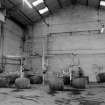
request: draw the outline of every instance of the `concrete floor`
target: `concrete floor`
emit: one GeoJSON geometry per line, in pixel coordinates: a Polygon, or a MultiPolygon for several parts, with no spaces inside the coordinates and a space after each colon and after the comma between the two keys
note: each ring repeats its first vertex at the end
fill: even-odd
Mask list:
{"type": "Polygon", "coordinates": [[[71,88],[66,87],[64,91],[54,92],[49,92],[49,90],[47,86],[44,86],[44,87],[40,85],[33,85],[31,89],[16,90],[15,88],[0,88],[0,105],[105,105],[105,84],[101,85],[94,85],[88,86],[88,88],[84,90],[78,91],[79,90],[75,90],[71,88]]]}

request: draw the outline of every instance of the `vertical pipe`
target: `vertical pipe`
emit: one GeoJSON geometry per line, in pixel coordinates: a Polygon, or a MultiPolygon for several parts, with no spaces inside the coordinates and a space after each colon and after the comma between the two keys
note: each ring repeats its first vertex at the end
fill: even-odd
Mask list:
{"type": "Polygon", "coordinates": [[[4,60],[4,34],[5,28],[4,30],[5,26],[5,25],[2,21],[1,26],[1,68],[3,72],[5,69],[5,68],[4,65],[5,67],[4,60]]]}
{"type": "Polygon", "coordinates": [[[23,57],[21,57],[20,60],[21,63],[20,68],[20,78],[23,78],[24,77],[23,66],[23,57]]]}
{"type": "MultiPolygon", "coordinates": [[[[45,48],[44,43],[44,39],[42,39],[42,71],[46,70],[45,69],[45,49],[44,46],[45,48]]],[[[43,75],[43,85],[46,84],[44,83],[45,79],[44,72],[43,75]]]]}
{"type": "Polygon", "coordinates": [[[77,56],[77,61],[78,59],[77,63],[79,64],[76,65],[80,66],[80,57],[78,53],[77,56]]]}
{"type": "MultiPolygon", "coordinates": [[[[5,63],[4,50],[4,40],[5,28],[5,24],[3,20],[1,23],[1,40],[0,38],[1,44],[1,71],[0,72],[3,72],[5,69],[5,65],[6,61],[5,63]]],[[[6,12],[5,5],[5,0],[1,0],[0,3],[0,8],[4,8],[1,10],[3,13],[5,19],[6,12]]]]}

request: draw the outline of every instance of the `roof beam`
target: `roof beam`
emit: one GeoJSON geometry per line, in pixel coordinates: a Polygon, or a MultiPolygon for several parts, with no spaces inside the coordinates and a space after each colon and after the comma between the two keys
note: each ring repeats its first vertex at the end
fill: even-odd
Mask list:
{"type": "Polygon", "coordinates": [[[77,0],[71,0],[71,2],[74,6],[77,2],[77,0]]]}
{"type": "Polygon", "coordinates": [[[5,4],[5,0],[0,0],[0,4],[1,8],[5,8],[6,7],[5,4]]]}
{"type": "Polygon", "coordinates": [[[88,0],[86,1],[86,5],[88,6],[88,0]]]}
{"type": "Polygon", "coordinates": [[[15,22],[22,28],[26,28],[26,25],[23,24],[19,22],[13,17],[10,16],[9,18],[13,20],[15,22]]]}
{"type": "Polygon", "coordinates": [[[98,11],[100,8],[100,4],[101,0],[99,0],[98,11]]]}
{"type": "Polygon", "coordinates": [[[58,4],[59,4],[60,8],[63,8],[63,6],[60,0],[57,0],[58,4]]]}
{"type": "Polygon", "coordinates": [[[19,9],[20,5],[21,6],[20,2],[18,5],[13,6],[13,7],[8,9],[8,11],[13,11],[19,9]]]}
{"type": "Polygon", "coordinates": [[[53,14],[51,10],[50,11],[48,4],[47,6],[46,0],[44,0],[44,3],[47,8],[48,8],[50,13],[53,14]]]}
{"type": "Polygon", "coordinates": [[[49,25],[45,20],[44,18],[34,6],[33,7],[33,8],[39,15],[45,24],[49,27],[49,25]]]}
{"type": "Polygon", "coordinates": [[[17,15],[22,16],[23,19],[26,21],[24,23],[20,22],[17,18],[16,20],[16,16],[12,15],[11,11],[8,11],[7,9],[6,14],[6,18],[10,18],[11,19],[18,24],[23,27],[26,27],[25,24],[29,24],[29,22],[25,19],[27,18],[23,17],[21,13],[19,11],[15,11],[17,15]]]}
{"type": "MultiPolygon", "coordinates": [[[[25,13],[20,10],[17,5],[16,5],[10,0],[8,0],[10,3],[14,5],[14,8],[19,11],[22,15],[28,19],[29,23],[31,23],[32,25],[33,21],[26,15],[25,14],[25,13]],[[17,8],[15,8],[15,7],[16,7],[17,8]]],[[[47,24],[44,18],[43,17],[35,7],[32,8],[36,10],[36,11],[40,16],[44,23],[48,26],[49,26],[48,22],[47,24]]]]}
{"type": "MultiPolygon", "coordinates": [[[[33,22],[27,15],[18,8],[19,9],[15,9],[17,10],[21,13],[22,13],[23,16],[26,17],[30,24],[31,23],[32,25],[33,22]]],[[[18,6],[16,5],[10,0],[7,0],[12,4],[14,5],[12,6],[18,6]]]]}

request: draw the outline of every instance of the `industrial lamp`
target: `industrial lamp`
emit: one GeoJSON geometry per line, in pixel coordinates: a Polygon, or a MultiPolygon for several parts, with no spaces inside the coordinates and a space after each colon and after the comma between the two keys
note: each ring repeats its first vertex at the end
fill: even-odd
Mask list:
{"type": "Polygon", "coordinates": [[[105,1],[100,1],[100,6],[105,6],[105,1]]]}
{"type": "Polygon", "coordinates": [[[33,2],[32,5],[35,6],[35,7],[44,2],[43,0],[37,0],[33,2]]]}
{"type": "Polygon", "coordinates": [[[44,14],[44,13],[48,12],[48,8],[46,7],[40,10],[39,11],[40,14],[44,14]]]}
{"type": "Polygon", "coordinates": [[[105,28],[103,23],[102,25],[101,23],[101,28],[100,32],[103,33],[105,28]]]}

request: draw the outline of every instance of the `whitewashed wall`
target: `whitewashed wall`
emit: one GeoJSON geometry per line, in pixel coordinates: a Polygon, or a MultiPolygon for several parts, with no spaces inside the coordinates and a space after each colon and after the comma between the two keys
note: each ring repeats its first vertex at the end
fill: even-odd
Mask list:
{"type": "MultiPolygon", "coordinates": [[[[34,25],[33,32],[33,38],[34,36],[33,45],[33,53],[36,52],[37,52],[40,54],[42,54],[42,40],[44,40],[45,44],[44,43],[45,49],[45,54],[47,54],[50,56],[48,57],[49,63],[49,70],[58,71],[62,70],[64,68],[68,67],[69,63],[70,65],[72,61],[71,53],[74,53],[79,55],[80,64],[83,69],[84,69],[85,75],[89,76],[90,81],[96,81],[95,72],[99,71],[98,68],[98,67],[102,67],[104,72],[105,70],[105,35],[104,37],[105,32],[102,34],[100,34],[98,30],[100,29],[101,25],[98,20],[99,19],[103,20],[100,22],[104,24],[105,20],[105,11],[100,11],[98,16],[98,11],[94,8],[78,5],[75,6],[72,6],[65,8],[54,14],[54,15],[47,18],[46,17],[46,22],[50,25],[49,27],[47,26],[42,22],[40,22],[34,25]]],[[[39,58],[37,57],[38,58],[33,58],[33,62],[32,63],[34,70],[36,70],[36,68],[40,70],[41,69],[41,65],[40,56],[39,58]]]]}
{"type": "MultiPolygon", "coordinates": [[[[23,33],[23,29],[14,22],[12,20],[6,19],[4,30],[4,46],[3,51],[5,56],[20,56],[21,54],[21,50],[22,52],[21,47],[21,40],[23,33]]],[[[19,69],[19,65],[16,65],[8,64],[5,66],[5,70],[8,71],[17,71],[15,70],[19,69]]],[[[11,63],[18,63],[19,64],[19,61],[10,60],[11,63]]],[[[0,47],[0,56],[2,51],[2,50],[0,47]]]]}

